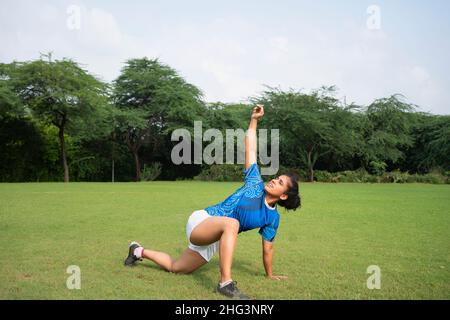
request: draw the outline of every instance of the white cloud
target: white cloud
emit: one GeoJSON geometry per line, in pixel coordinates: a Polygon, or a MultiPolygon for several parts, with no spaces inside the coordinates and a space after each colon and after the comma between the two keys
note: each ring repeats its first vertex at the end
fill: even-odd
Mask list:
{"type": "Polygon", "coordinates": [[[109,47],[113,49],[117,48],[125,44],[121,41],[123,41],[123,36],[115,19],[113,15],[103,10],[96,8],[87,9],[86,20],[86,27],[81,28],[83,29],[82,37],[79,39],[84,39],[92,45],[99,46],[109,47]]]}
{"type": "Polygon", "coordinates": [[[286,53],[288,53],[288,39],[287,37],[279,36],[277,37],[273,37],[269,39],[269,44],[273,47],[281,52],[286,53]]]}

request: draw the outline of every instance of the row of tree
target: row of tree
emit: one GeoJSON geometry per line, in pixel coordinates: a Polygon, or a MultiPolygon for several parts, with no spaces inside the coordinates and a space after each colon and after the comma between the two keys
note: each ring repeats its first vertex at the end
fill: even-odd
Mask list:
{"type": "Polygon", "coordinates": [[[265,104],[266,114],[260,124],[260,128],[278,128],[280,133],[280,165],[308,169],[310,181],[314,180],[314,169],[333,171],[363,168],[374,174],[395,169],[404,171],[424,173],[436,168],[450,171],[450,117],[417,112],[417,108],[407,102],[399,95],[378,99],[368,106],[348,105],[337,99],[335,87],[324,87],[309,93],[293,90],[285,91],[269,87],[257,96],[250,98],[251,104],[204,103],[199,88],[186,82],[175,70],[155,59],[140,58],[128,60],[117,79],[109,84],[98,79],[72,60],[55,60],[48,54],[35,61],[17,62],[0,65],[0,181],[57,181],[64,177],[64,181],[118,181],[140,180],[144,165],[154,163],[162,164],[161,179],[179,179],[190,178],[199,173],[206,165],[173,165],[170,156],[175,142],[171,141],[171,132],[179,127],[193,131],[194,120],[202,120],[204,128],[214,128],[224,131],[231,128],[246,128],[253,103],[265,104]]]}

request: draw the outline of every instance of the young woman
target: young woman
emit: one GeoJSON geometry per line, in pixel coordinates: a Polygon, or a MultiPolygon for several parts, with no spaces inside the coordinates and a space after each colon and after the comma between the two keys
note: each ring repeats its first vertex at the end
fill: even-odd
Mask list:
{"type": "Polygon", "coordinates": [[[239,291],[231,276],[232,261],[238,233],[258,228],[262,238],[263,260],[266,276],[271,279],[280,280],[287,277],[273,275],[272,270],[273,243],[279,223],[279,214],[277,210],[277,204],[289,210],[299,208],[300,202],[297,178],[289,174],[279,176],[264,185],[256,160],[257,140],[256,130],[258,121],[264,114],[263,105],[257,105],[253,110],[245,141],[245,170],[244,185],[222,202],[204,209],[193,212],[188,220],[186,229],[189,246],[180,257],[176,260],[166,253],[148,249],[135,242],[130,243],[128,256],[125,261],[125,266],[131,266],[143,258],[149,259],[169,272],[188,274],[196,270],[210,261],[215,252],[219,251],[221,279],[217,287],[218,292],[228,297],[244,299],[249,299],[246,295],[239,291]]]}

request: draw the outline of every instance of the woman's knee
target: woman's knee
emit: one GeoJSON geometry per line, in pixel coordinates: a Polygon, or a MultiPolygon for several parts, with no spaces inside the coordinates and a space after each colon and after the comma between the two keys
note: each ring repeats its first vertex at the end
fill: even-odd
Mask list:
{"type": "Polygon", "coordinates": [[[189,249],[187,249],[179,259],[172,262],[169,269],[170,272],[178,274],[189,274],[193,272],[199,268],[206,263],[205,259],[196,252],[189,249]]]}
{"type": "Polygon", "coordinates": [[[174,263],[173,261],[168,271],[172,273],[178,274],[182,274],[183,272],[183,271],[180,265],[175,261],[174,263]]]}
{"type": "Polygon", "coordinates": [[[173,263],[169,271],[170,272],[176,274],[190,274],[194,272],[197,268],[188,268],[185,266],[180,265],[176,263],[173,263]]]}
{"type": "Polygon", "coordinates": [[[169,271],[170,272],[176,274],[183,274],[186,272],[183,272],[183,270],[174,264],[175,265],[172,265],[169,271]]]}
{"type": "Polygon", "coordinates": [[[240,226],[240,224],[238,220],[233,218],[227,218],[227,221],[225,225],[224,232],[225,230],[230,231],[236,233],[238,233],[240,226]]]}

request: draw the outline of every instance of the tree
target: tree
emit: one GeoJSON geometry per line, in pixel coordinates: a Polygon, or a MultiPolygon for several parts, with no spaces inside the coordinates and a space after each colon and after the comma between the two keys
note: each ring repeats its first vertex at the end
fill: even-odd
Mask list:
{"type": "Polygon", "coordinates": [[[0,125],[0,181],[5,182],[17,181],[18,182],[37,179],[36,175],[39,167],[42,167],[42,160],[45,150],[43,140],[38,130],[32,121],[24,118],[10,117],[5,117],[1,118],[0,125]]]}
{"type": "Polygon", "coordinates": [[[281,158],[286,166],[294,166],[300,163],[307,167],[310,181],[314,181],[314,168],[317,160],[331,153],[341,156],[354,153],[356,149],[357,138],[355,132],[351,128],[351,121],[347,121],[351,116],[351,111],[355,106],[341,107],[338,100],[333,97],[335,87],[324,87],[307,94],[292,90],[285,92],[278,89],[269,87],[262,96],[253,100],[265,105],[269,116],[262,121],[267,121],[270,128],[280,128],[280,138],[281,158]]]}
{"type": "Polygon", "coordinates": [[[363,161],[363,165],[367,167],[371,161],[382,162],[390,162],[394,164],[398,161],[403,158],[404,154],[401,149],[412,145],[413,141],[411,134],[411,123],[409,115],[414,109],[414,106],[405,102],[401,101],[402,95],[393,95],[393,96],[376,100],[366,108],[365,113],[361,127],[365,144],[361,154],[363,161]]]}
{"type": "Polygon", "coordinates": [[[404,166],[408,169],[421,172],[429,172],[431,169],[439,167],[446,170],[450,170],[450,116],[442,116],[420,113],[416,113],[412,115],[412,121],[413,125],[412,134],[415,143],[406,150],[406,157],[404,166]]]}
{"type": "Polygon", "coordinates": [[[425,151],[426,156],[425,156],[420,164],[427,167],[429,169],[435,166],[440,166],[446,170],[450,170],[450,116],[441,116],[439,117],[432,117],[434,118],[430,125],[425,132],[424,136],[424,140],[427,140],[425,151]]]}
{"type": "Polygon", "coordinates": [[[205,121],[205,125],[209,128],[215,128],[221,130],[225,133],[225,129],[234,129],[241,128],[246,130],[248,125],[248,118],[250,113],[253,106],[244,104],[229,104],[218,102],[213,103],[209,103],[206,107],[205,121]]]}
{"type": "Polygon", "coordinates": [[[15,93],[13,89],[13,84],[11,80],[11,77],[16,67],[16,63],[6,64],[0,63],[0,121],[4,118],[15,117],[21,117],[25,115],[25,110],[22,105],[19,98],[15,93]]]}
{"type": "Polygon", "coordinates": [[[139,151],[144,143],[151,143],[155,146],[163,144],[169,132],[177,128],[193,126],[193,120],[202,116],[204,110],[201,100],[201,91],[194,86],[188,83],[171,68],[155,59],[142,58],[128,60],[120,75],[114,82],[114,91],[113,98],[116,108],[116,120],[118,128],[135,161],[136,181],[140,181],[141,168],[139,151]]]}
{"type": "Polygon", "coordinates": [[[69,169],[66,152],[65,135],[66,130],[80,135],[81,132],[94,132],[100,127],[99,122],[100,115],[99,110],[107,106],[106,89],[105,84],[80,67],[76,62],[66,59],[52,61],[50,53],[47,61],[40,59],[35,61],[18,63],[12,75],[13,87],[15,92],[25,106],[31,110],[34,116],[44,123],[51,124],[58,128],[61,161],[64,171],[64,181],[69,183],[69,169]],[[80,129],[81,123],[90,123],[85,130],[80,129]]]}

